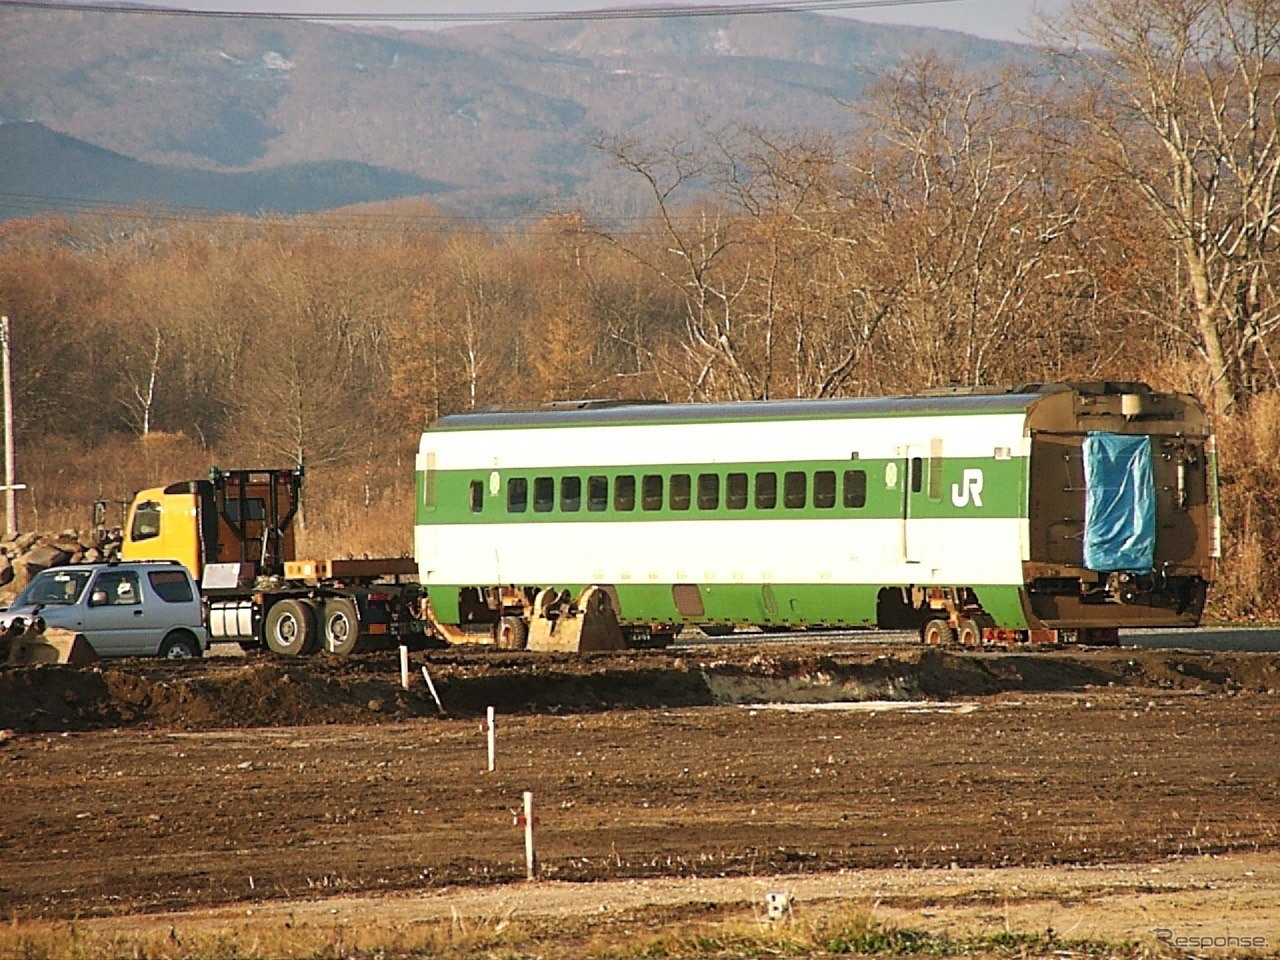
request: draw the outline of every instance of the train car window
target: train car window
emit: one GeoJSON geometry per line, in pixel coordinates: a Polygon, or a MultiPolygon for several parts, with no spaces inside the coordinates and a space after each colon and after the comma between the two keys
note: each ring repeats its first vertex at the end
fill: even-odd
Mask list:
{"type": "Polygon", "coordinates": [[[755,474],[755,494],[754,501],[756,509],[775,509],[777,502],[777,475],[772,472],[764,472],[755,474]]]}
{"type": "Polygon", "coordinates": [[[748,503],[748,477],[746,473],[736,472],[726,475],[725,503],[727,508],[731,510],[740,510],[745,509],[748,503]]]}
{"type": "Polygon", "coordinates": [[[527,509],[528,499],[527,480],[523,478],[510,478],[507,485],[508,491],[508,511],[514,513],[524,513],[527,509]]]}
{"type": "Polygon", "coordinates": [[[660,510],[663,504],[663,477],[659,475],[644,475],[642,479],[641,501],[642,509],[648,511],[660,510]]]}
{"type": "Polygon", "coordinates": [[[818,471],[814,473],[813,490],[813,502],[815,507],[826,509],[834,507],[836,499],[836,475],[834,471],[818,471]]]}
{"type": "Polygon", "coordinates": [[[807,475],[800,471],[789,471],[784,476],[784,507],[791,509],[803,508],[807,501],[807,475]]]}
{"type": "Polygon", "coordinates": [[[923,485],[923,459],[917,456],[910,459],[910,488],[912,493],[920,493],[923,485]]]}
{"type": "Polygon", "coordinates": [[[425,510],[434,511],[437,505],[437,456],[435,452],[428,452],[425,457],[425,462],[423,476],[423,503],[425,510]]]}
{"type": "Polygon", "coordinates": [[[943,442],[941,438],[933,438],[931,441],[928,476],[927,481],[927,497],[933,501],[941,501],[943,494],[943,472],[944,462],[942,458],[942,450],[943,442]]]}
{"type": "Polygon", "coordinates": [[[687,474],[673,474],[670,479],[669,493],[671,509],[683,511],[688,510],[691,504],[691,477],[687,474]]]}
{"type": "Polygon", "coordinates": [[[581,508],[581,494],[582,482],[580,477],[574,476],[566,476],[561,479],[560,492],[560,509],[564,512],[578,512],[581,508]]]}
{"type": "Polygon", "coordinates": [[[591,512],[599,512],[607,510],[609,499],[609,489],[608,478],[604,476],[589,476],[587,483],[587,509],[591,512]]]}
{"type": "Polygon", "coordinates": [[[470,482],[469,491],[469,497],[470,509],[472,513],[479,513],[483,511],[485,485],[483,481],[479,480],[474,480],[470,482]]]}
{"type": "Polygon", "coordinates": [[[845,470],[843,480],[843,506],[848,509],[857,509],[865,506],[867,489],[866,478],[866,472],[862,470],[845,470]]]}
{"type": "Polygon", "coordinates": [[[698,478],[697,504],[699,509],[708,510],[718,509],[720,498],[720,478],[718,474],[700,474],[698,478]]]}
{"type": "Polygon", "coordinates": [[[621,512],[634,511],[636,503],[636,480],[634,475],[620,475],[615,479],[614,494],[614,509],[621,512]]]}
{"type": "Polygon", "coordinates": [[[553,510],[555,502],[555,482],[553,477],[537,477],[534,481],[533,508],[534,512],[546,513],[553,510]]]}

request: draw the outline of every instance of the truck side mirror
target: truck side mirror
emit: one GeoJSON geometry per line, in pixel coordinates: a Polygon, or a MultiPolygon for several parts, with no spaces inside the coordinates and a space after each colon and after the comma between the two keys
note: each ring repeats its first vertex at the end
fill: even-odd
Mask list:
{"type": "Polygon", "coordinates": [[[108,602],[108,594],[103,590],[94,590],[91,595],[89,605],[94,606],[106,605],[108,602]]]}

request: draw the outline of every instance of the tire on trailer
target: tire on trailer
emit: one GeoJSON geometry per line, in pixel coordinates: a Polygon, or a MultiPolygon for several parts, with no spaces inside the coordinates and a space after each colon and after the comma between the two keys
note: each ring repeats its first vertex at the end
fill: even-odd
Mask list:
{"type": "Polygon", "coordinates": [[[324,651],[339,656],[346,656],[355,651],[360,638],[359,609],[353,599],[346,597],[328,597],[323,602],[322,609],[321,640],[324,651]]]}
{"type": "Polygon", "coordinates": [[[319,638],[316,626],[315,606],[308,600],[288,598],[276,602],[267,613],[263,629],[266,646],[274,653],[286,656],[300,656],[313,652],[319,638]]]}
{"type": "Polygon", "coordinates": [[[504,616],[495,625],[495,644],[499,649],[510,650],[523,650],[527,648],[528,641],[529,625],[523,618],[516,616],[504,616]]]}
{"type": "Polygon", "coordinates": [[[161,658],[172,659],[184,659],[201,658],[202,652],[198,641],[191,633],[184,631],[176,631],[165,637],[159,649],[158,654],[161,658]]]}
{"type": "Polygon", "coordinates": [[[956,633],[947,620],[931,619],[926,622],[921,629],[921,638],[924,644],[932,646],[946,646],[952,644],[955,640],[956,633]]]}
{"type": "Polygon", "coordinates": [[[961,618],[955,631],[956,641],[963,646],[979,646],[983,643],[982,628],[975,620],[968,618],[961,618]]]}

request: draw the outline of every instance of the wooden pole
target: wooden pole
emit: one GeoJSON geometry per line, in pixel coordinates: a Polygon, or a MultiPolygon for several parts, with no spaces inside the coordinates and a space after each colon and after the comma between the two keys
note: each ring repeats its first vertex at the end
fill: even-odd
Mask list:
{"type": "Polygon", "coordinates": [[[409,667],[408,648],[404,645],[399,646],[401,673],[401,678],[402,688],[407,691],[409,688],[409,667]]]}
{"type": "Polygon", "coordinates": [[[537,871],[537,863],[534,836],[534,824],[533,795],[532,791],[525,791],[523,795],[524,807],[525,843],[527,872],[527,878],[530,882],[536,879],[537,871]]]}
{"type": "Polygon", "coordinates": [[[11,379],[10,334],[10,319],[3,315],[0,319],[0,347],[2,347],[2,370],[3,388],[5,459],[5,470],[6,536],[13,537],[17,531],[15,505],[13,415],[13,404],[11,379]]]}

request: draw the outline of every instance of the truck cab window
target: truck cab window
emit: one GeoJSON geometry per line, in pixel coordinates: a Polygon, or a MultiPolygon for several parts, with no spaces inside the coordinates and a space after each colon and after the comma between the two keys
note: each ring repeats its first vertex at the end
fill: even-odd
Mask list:
{"type": "Polygon", "coordinates": [[[159,535],[161,522],[161,504],[155,501],[145,501],[135,508],[132,525],[130,531],[130,540],[136,542],[154,538],[159,535]]]}

